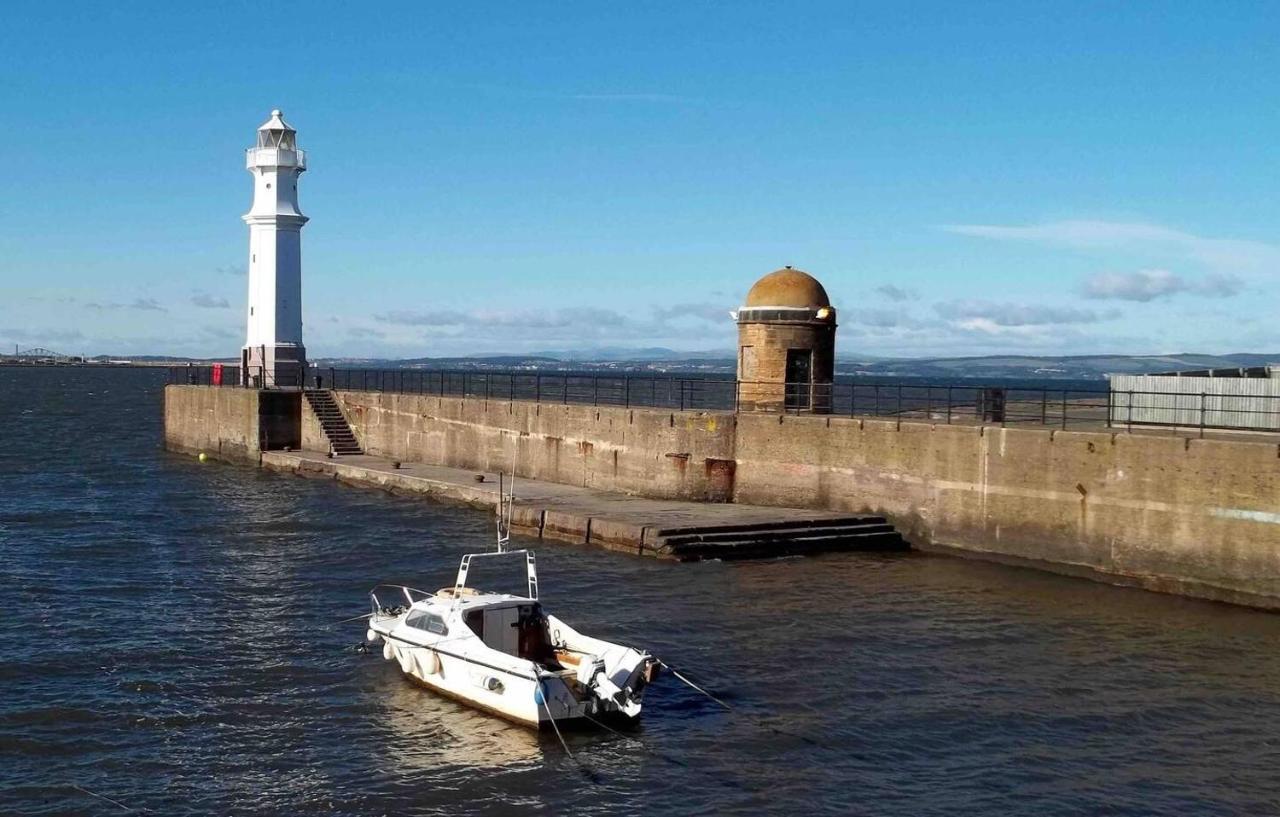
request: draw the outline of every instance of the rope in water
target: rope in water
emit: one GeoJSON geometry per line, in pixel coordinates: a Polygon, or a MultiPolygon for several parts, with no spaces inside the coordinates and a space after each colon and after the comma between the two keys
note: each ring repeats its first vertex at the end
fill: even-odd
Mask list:
{"type": "Polygon", "coordinates": [[[601,782],[598,774],[588,767],[574,756],[561,733],[547,701],[543,680],[539,677],[536,695],[536,701],[543,707],[559,741],[562,747],[571,760],[575,763],[586,778],[592,783],[597,784],[601,782]]]}
{"type": "MultiPolygon", "coordinates": [[[[92,797],[103,800],[117,806],[127,812],[135,812],[137,810],[121,802],[101,794],[92,791],[77,784],[70,784],[70,787],[92,797]]],[[[154,813],[145,808],[140,811],[147,813],[154,813]]]]}
{"type": "Polygon", "coordinates": [[[538,693],[536,697],[537,702],[542,706],[562,746],[569,757],[577,762],[564,739],[552,714],[547,701],[543,680],[538,679],[538,693]]]}
{"type": "MultiPolygon", "coordinates": [[[[785,735],[815,746],[824,747],[823,743],[803,735],[773,726],[764,722],[764,718],[757,716],[751,718],[758,728],[762,728],[781,735],[785,735]]],[[[729,711],[735,711],[729,705],[704,689],[695,684],[665,663],[659,660],[660,665],[671,672],[675,677],[729,711]]]]}
{"type": "Polygon", "coordinates": [[[732,710],[732,707],[717,697],[691,681],[681,674],[659,659],[658,662],[662,667],[669,671],[678,679],[690,687],[699,692],[727,710],[732,710]]]}

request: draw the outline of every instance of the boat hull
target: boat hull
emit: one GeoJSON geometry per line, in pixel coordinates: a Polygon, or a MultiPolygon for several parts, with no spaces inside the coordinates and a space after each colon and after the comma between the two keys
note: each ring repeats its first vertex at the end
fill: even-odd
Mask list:
{"type": "Polygon", "coordinates": [[[407,641],[374,626],[373,631],[382,637],[384,657],[397,663],[403,675],[414,684],[461,703],[520,725],[537,729],[554,722],[559,725],[606,720],[628,722],[636,718],[614,710],[594,697],[576,688],[571,676],[548,673],[540,676],[512,667],[502,667],[469,655],[407,641]]]}

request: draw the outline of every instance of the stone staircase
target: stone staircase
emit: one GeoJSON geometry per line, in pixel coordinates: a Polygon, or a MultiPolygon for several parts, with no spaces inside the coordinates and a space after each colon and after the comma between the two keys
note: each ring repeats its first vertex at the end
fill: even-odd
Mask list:
{"type": "Polygon", "coordinates": [[[331,392],[327,390],[309,390],[305,391],[306,398],[311,409],[317,418],[335,456],[346,455],[359,455],[363,452],[351,428],[331,392]]]}
{"type": "Polygon", "coordinates": [[[879,516],[853,516],[735,525],[703,526],[661,529],[653,534],[653,548],[659,555],[683,561],[697,561],[711,559],[755,559],[838,551],[889,551],[908,550],[909,546],[891,524],[879,516]]]}

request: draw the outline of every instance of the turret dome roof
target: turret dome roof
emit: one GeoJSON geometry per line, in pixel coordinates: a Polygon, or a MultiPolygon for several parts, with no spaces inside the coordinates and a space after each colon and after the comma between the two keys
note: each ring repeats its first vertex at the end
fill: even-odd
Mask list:
{"type": "Polygon", "coordinates": [[[746,307],[776,307],[819,308],[829,306],[830,300],[822,284],[812,276],[800,270],[788,266],[765,275],[749,289],[745,304],[746,307]]]}

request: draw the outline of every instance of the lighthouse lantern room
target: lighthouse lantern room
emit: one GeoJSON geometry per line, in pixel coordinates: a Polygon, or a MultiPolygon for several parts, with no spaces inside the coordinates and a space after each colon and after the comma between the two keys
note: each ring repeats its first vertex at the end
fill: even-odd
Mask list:
{"type": "Polygon", "coordinates": [[[301,289],[301,229],[309,219],[299,211],[297,185],[300,174],[306,170],[306,153],[296,147],[296,131],[283,120],[281,110],[272,110],[270,119],[258,129],[256,146],[247,150],[246,168],[254,177],[254,196],[251,210],[242,217],[249,227],[247,334],[242,356],[246,384],[263,388],[302,388],[307,366],[302,336],[301,289]]]}

